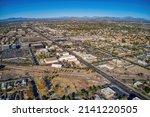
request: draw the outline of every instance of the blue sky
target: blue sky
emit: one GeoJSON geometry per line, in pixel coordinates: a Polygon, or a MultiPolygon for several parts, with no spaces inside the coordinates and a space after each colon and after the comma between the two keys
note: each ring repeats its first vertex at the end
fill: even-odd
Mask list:
{"type": "Polygon", "coordinates": [[[123,17],[127,16],[138,17],[149,19],[150,19],[150,0],[0,0],[0,19],[4,19],[13,17],[17,17],[36,18],[47,18],[54,17],[71,16],[75,16],[79,17],[84,16],[108,16],[123,17]]]}

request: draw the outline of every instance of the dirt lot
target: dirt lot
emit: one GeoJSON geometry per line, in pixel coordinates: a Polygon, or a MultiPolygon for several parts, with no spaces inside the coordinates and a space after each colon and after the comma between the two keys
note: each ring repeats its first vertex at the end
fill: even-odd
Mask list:
{"type": "Polygon", "coordinates": [[[121,67],[116,67],[112,70],[109,70],[109,72],[107,71],[109,73],[116,77],[116,78],[121,79],[134,79],[138,80],[142,79],[145,80],[143,79],[147,80],[145,79],[150,79],[150,70],[145,69],[139,66],[134,65],[134,66],[127,68],[128,69],[121,67]],[[137,75],[140,74],[142,75],[137,75]]]}
{"type": "Polygon", "coordinates": [[[53,86],[52,85],[52,89],[55,91],[55,95],[59,97],[59,96],[68,95],[69,93],[76,92],[76,88],[73,82],[67,78],[57,77],[58,78],[54,78],[51,82],[53,86]]]}
{"type": "Polygon", "coordinates": [[[41,78],[34,78],[35,81],[40,94],[42,97],[43,95],[47,96],[47,88],[45,83],[43,79],[41,78]]]}
{"type": "Polygon", "coordinates": [[[54,78],[51,82],[53,84],[52,89],[53,90],[55,91],[57,96],[60,97],[58,96],[68,95],[70,93],[79,91],[84,88],[85,89],[89,87],[94,85],[96,86],[101,85],[105,85],[103,84],[109,83],[102,78],[100,77],[97,78],[96,76],[95,78],[90,76],[89,74],[89,77],[80,76],[80,78],[77,74],[77,76],[72,76],[72,77],[65,75],[67,76],[63,76],[62,78],[62,76],[54,78]]]}

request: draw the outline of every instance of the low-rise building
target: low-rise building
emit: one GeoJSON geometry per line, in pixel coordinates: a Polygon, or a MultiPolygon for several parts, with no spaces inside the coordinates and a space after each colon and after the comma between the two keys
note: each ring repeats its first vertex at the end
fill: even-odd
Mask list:
{"type": "Polygon", "coordinates": [[[114,67],[107,64],[104,64],[97,66],[101,68],[106,68],[110,70],[114,69],[114,67]]]}
{"type": "Polygon", "coordinates": [[[45,64],[49,64],[58,63],[58,59],[55,57],[51,57],[53,58],[48,58],[44,59],[45,64]]]}
{"type": "Polygon", "coordinates": [[[1,89],[4,90],[6,90],[6,83],[2,83],[1,85],[1,89]]]}
{"type": "Polygon", "coordinates": [[[27,85],[27,80],[25,79],[22,80],[22,85],[25,86],[27,85]]]}
{"type": "Polygon", "coordinates": [[[5,50],[10,49],[10,45],[2,45],[2,50],[5,50]]]}
{"type": "Polygon", "coordinates": [[[81,57],[85,60],[89,62],[92,62],[97,61],[97,57],[91,54],[88,54],[84,52],[80,53],[82,52],[73,51],[74,53],[81,57]]]}
{"type": "Polygon", "coordinates": [[[95,100],[105,100],[102,98],[97,94],[94,95],[95,100]]]}
{"type": "Polygon", "coordinates": [[[73,61],[77,61],[77,58],[75,56],[71,55],[64,55],[66,56],[61,56],[59,59],[59,61],[69,61],[69,62],[73,61]]]}
{"type": "Polygon", "coordinates": [[[108,87],[103,89],[102,88],[101,92],[103,96],[107,99],[112,99],[114,96],[116,92],[110,88],[108,87]]]}
{"type": "Polygon", "coordinates": [[[138,81],[134,83],[134,86],[137,87],[143,84],[144,83],[142,83],[139,81],[138,81]]]}
{"type": "Polygon", "coordinates": [[[70,54],[67,52],[63,52],[62,55],[64,56],[68,56],[70,54]]]}
{"type": "Polygon", "coordinates": [[[58,68],[62,68],[62,65],[60,64],[52,64],[51,67],[58,68]]]}
{"type": "Polygon", "coordinates": [[[138,64],[145,66],[149,65],[144,61],[138,60],[138,62],[137,60],[138,64]]]}
{"type": "Polygon", "coordinates": [[[73,59],[68,59],[68,62],[76,62],[77,60],[77,58],[71,58],[73,59]]]}
{"type": "Polygon", "coordinates": [[[47,53],[48,51],[48,49],[42,48],[43,49],[39,49],[38,52],[41,53],[47,53]]]}
{"type": "Polygon", "coordinates": [[[80,65],[80,61],[76,60],[78,61],[75,61],[75,63],[76,65],[80,65]]]}
{"type": "Polygon", "coordinates": [[[83,59],[88,60],[86,61],[92,62],[97,61],[97,57],[90,54],[84,54],[83,57],[83,59]]]}
{"type": "Polygon", "coordinates": [[[126,63],[121,60],[117,59],[113,59],[112,62],[109,62],[119,67],[123,67],[121,66],[125,64],[126,63]]]}

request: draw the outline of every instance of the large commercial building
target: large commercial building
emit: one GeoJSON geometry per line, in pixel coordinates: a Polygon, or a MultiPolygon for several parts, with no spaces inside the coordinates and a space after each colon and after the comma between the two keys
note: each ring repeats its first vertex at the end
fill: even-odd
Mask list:
{"type": "Polygon", "coordinates": [[[77,61],[77,58],[75,56],[71,55],[64,55],[66,56],[61,56],[59,59],[59,61],[69,61],[69,62],[73,61],[77,61]]]}
{"type": "Polygon", "coordinates": [[[57,61],[59,60],[55,57],[51,57],[53,58],[48,58],[44,59],[45,64],[51,64],[59,62],[57,61]]]}

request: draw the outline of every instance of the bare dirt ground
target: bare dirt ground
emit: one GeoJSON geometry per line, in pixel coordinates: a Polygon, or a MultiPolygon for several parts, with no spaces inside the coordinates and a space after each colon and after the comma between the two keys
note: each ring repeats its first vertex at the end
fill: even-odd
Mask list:
{"type": "MultiPolygon", "coordinates": [[[[44,84],[42,86],[42,87],[46,84],[42,83],[41,78],[48,76],[48,77],[54,74],[58,74],[58,79],[54,79],[57,80],[54,82],[60,82],[60,84],[63,83],[62,85],[64,86],[71,85],[71,87],[76,87],[75,89],[73,88],[72,91],[79,90],[83,88],[84,88],[95,85],[104,85],[109,82],[106,80],[101,76],[94,72],[84,70],[80,70],[64,69],[56,69],[52,68],[49,66],[18,66],[10,65],[6,67],[5,70],[1,71],[0,70],[1,77],[2,75],[1,81],[2,79],[15,78],[26,77],[30,77],[34,78],[39,88],[39,89],[44,90],[46,89],[42,88],[40,83],[44,84]],[[64,84],[63,82],[64,80],[64,84]],[[37,79],[39,80],[36,80],[37,79]]],[[[64,89],[63,87],[62,91],[64,89]]],[[[71,92],[70,90],[69,92],[71,92]]]]}

